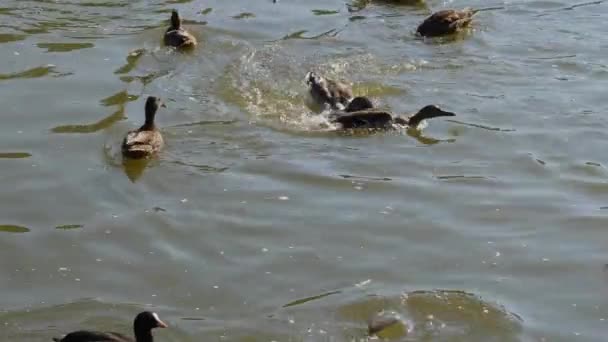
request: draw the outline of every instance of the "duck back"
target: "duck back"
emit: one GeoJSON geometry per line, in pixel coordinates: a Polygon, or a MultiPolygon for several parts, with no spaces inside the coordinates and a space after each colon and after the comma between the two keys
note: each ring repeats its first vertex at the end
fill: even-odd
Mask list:
{"type": "Polygon", "coordinates": [[[61,339],[57,338],[52,338],[56,342],[132,342],[136,341],[131,338],[121,334],[112,332],[106,332],[84,331],[71,332],[61,339]]]}

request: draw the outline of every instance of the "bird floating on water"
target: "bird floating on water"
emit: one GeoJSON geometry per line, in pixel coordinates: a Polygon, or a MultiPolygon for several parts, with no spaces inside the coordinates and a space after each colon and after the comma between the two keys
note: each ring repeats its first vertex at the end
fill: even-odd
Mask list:
{"type": "Polygon", "coordinates": [[[173,10],[170,21],[171,25],[166,31],[164,35],[164,41],[165,45],[174,47],[180,49],[192,48],[197,45],[197,41],[195,37],[190,33],[182,27],[182,21],[179,14],[177,10],[173,10]]]}
{"type": "Polygon", "coordinates": [[[469,26],[472,21],[474,15],[481,11],[504,9],[504,7],[492,7],[490,8],[476,9],[466,8],[461,10],[449,9],[439,11],[426,18],[417,28],[417,32],[420,36],[427,37],[435,37],[453,34],[469,26]]]}
{"type": "Polygon", "coordinates": [[[340,82],[320,76],[313,72],[308,72],[306,75],[305,80],[309,87],[309,92],[312,98],[318,105],[323,106],[328,105],[335,110],[344,110],[353,98],[353,94],[350,86],[340,82]]]}
{"type": "Polygon", "coordinates": [[[113,332],[106,332],[83,330],[72,332],[60,339],[58,338],[53,338],[53,341],[58,342],[91,342],[95,341],[106,342],[153,342],[153,338],[151,330],[155,328],[168,328],[167,324],[160,320],[157,314],[149,311],[145,311],[138,314],[134,319],[133,328],[135,339],[119,333],[113,332]]]}
{"type": "Polygon", "coordinates": [[[332,122],[340,124],[342,129],[391,129],[397,126],[405,127],[418,130],[424,128],[424,124],[426,119],[438,117],[455,116],[454,113],[445,111],[434,105],[428,105],[419,110],[416,114],[408,117],[404,117],[396,116],[389,112],[380,110],[374,109],[371,101],[364,97],[358,97],[353,99],[345,111],[347,113],[335,114],[330,118],[332,122]]]}
{"type": "Polygon", "coordinates": [[[145,122],[139,129],[128,132],[122,143],[122,152],[125,157],[133,159],[139,159],[151,156],[157,154],[164,147],[164,141],[162,135],[154,123],[156,113],[159,107],[165,107],[165,106],[158,97],[151,96],[147,98],[145,106],[145,122]]]}

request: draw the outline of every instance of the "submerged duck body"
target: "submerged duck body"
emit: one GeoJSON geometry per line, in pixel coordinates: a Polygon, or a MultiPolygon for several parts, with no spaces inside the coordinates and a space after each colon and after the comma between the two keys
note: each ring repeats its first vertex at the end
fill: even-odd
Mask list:
{"type": "Polygon", "coordinates": [[[417,113],[409,117],[405,117],[395,116],[389,112],[374,109],[371,101],[363,97],[358,97],[352,101],[343,114],[335,114],[331,117],[332,122],[340,124],[342,129],[392,129],[398,126],[416,129],[420,129],[424,120],[436,117],[455,116],[454,113],[445,111],[434,105],[428,105],[419,110],[417,113]]]}
{"type": "Polygon", "coordinates": [[[128,132],[122,143],[122,150],[123,156],[133,159],[142,159],[157,154],[164,147],[164,141],[162,135],[154,123],[156,113],[159,107],[163,105],[159,98],[153,96],[149,96],[146,102],[145,109],[145,122],[139,129],[128,132]]]}
{"type": "Polygon", "coordinates": [[[196,38],[182,27],[182,21],[180,17],[178,12],[174,10],[171,16],[171,25],[166,31],[164,37],[164,41],[165,45],[174,47],[179,49],[192,48],[196,46],[197,42],[196,38]]]}
{"type": "Polygon", "coordinates": [[[467,8],[462,10],[456,10],[452,9],[442,10],[434,13],[423,21],[417,28],[417,33],[424,37],[435,37],[452,34],[457,32],[463,28],[468,27],[474,16],[479,10],[467,8]]]}
{"type": "Polygon", "coordinates": [[[101,342],[153,342],[153,338],[151,330],[155,328],[164,328],[168,327],[165,323],[161,321],[156,313],[145,311],[138,314],[134,320],[133,327],[135,339],[119,333],[111,332],[88,331],[84,330],[72,332],[60,339],[58,338],[53,338],[53,341],[58,342],[92,342],[96,341],[101,342]]]}
{"type": "Polygon", "coordinates": [[[332,109],[339,110],[343,110],[350,102],[353,98],[353,94],[351,88],[347,85],[343,83],[323,77],[312,72],[308,72],[306,75],[305,80],[309,87],[309,92],[312,98],[318,105],[322,106],[329,105],[332,109]]]}

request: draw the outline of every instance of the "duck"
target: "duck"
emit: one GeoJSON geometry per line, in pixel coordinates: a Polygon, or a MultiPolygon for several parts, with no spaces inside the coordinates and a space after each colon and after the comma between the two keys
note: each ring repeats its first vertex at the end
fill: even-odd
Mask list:
{"type": "Polygon", "coordinates": [[[500,9],[504,9],[504,7],[490,7],[488,8],[479,9],[465,8],[461,10],[451,9],[441,10],[434,13],[423,21],[418,27],[416,32],[421,36],[426,37],[436,37],[448,35],[456,33],[464,28],[468,27],[472,21],[474,15],[481,11],[500,9]]]}
{"type": "Polygon", "coordinates": [[[333,110],[344,110],[353,98],[353,95],[351,87],[341,82],[320,76],[313,72],[308,72],[305,77],[305,81],[309,87],[309,92],[312,98],[318,105],[323,106],[329,105],[333,110]]]}
{"type": "Polygon", "coordinates": [[[146,101],[145,106],[145,122],[141,127],[136,130],[129,131],[125,137],[122,144],[122,152],[124,157],[132,159],[142,159],[157,154],[164,147],[164,141],[161,133],[155,125],[154,121],[156,113],[159,107],[166,107],[159,98],[153,96],[149,96],[146,101]]]}
{"type": "Polygon", "coordinates": [[[195,37],[190,33],[182,27],[182,21],[179,14],[177,10],[173,10],[170,18],[171,25],[166,31],[164,35],[164,42],[166,46],[174,47],[180,49],[192,48],[197,45],[197,41],[195,37]]]}
{"type": "Polygon", "coordinates": [[[435,105],[428,105],[419,110],[416,114],[408,117],[404,117],[396,116],[389,112],[375,109],[372,102],[365,97],[355,97],[343,113],[334,113],[329,119],[334,123],[339,124],[342,129],[391,129],[399,126],[417,130],[424,128],[424,124],[426,119],[441,117],[455,116],[455,113],[445,111],[435,105]]]}
{"type": "Polygon", "coordinates": [[[148,311],[143,311],[136,316],[134,320],[133,327],[135,339],[119,333],[113,332],[105,332],[82,330],[69,333],[62,338],[53,338],[53,341],[58,342],[91,342],[95,341],[104,342],[153,342],[154,339],[151,330],[155,328],[166,328],[169,326],[159,319],[156,313],[148,311]]]}

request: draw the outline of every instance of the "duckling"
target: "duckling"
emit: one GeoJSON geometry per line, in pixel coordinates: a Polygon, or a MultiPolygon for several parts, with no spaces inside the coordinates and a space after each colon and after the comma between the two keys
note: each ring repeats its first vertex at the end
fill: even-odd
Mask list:
{"type": "Polygon", "coordinates": [[[328,104],[332,109],[343,110],[353,98],[352,90],[348,85],[318,75],[313,72],[308,72],[306,75],[305,80],[309,87],[309,91],[312,98],[316,103],[322,106],[328,104]]]}
{"type": "Polygon", "coordinates": [[[149,311],[145,311],[138,314],[134,320],[133,327],[135,339],[131,338],[119,333],[111,332],[88,331],[84,330],[72,332],[68,334],[61,339],[57,338],[53,338],[53,341],[58,342],[90,342],[94,341],[115,342],[153,342],[153,337],[150,331],[155,328],[168,328],[167,324],[160,320],[157,314],[149,311]]]}
{"type": "Polygon", "coordinates": [[[466,27],[471,23],[474,15],[481,11],[500,9],[504,9],[504,7],[492,7],[490,8],[476,9],[466,8],[462,10],[456,10],[452,9],[442,10],[434,13],[423,21],[417,28],[417,32],[420,36],[427,37],[434,37],[452,34],[457,32],[466,27]]]}
{"type": "Polygon", "coordinates": [[[196,38],[182,27],[181,23],[181,19],[177,10],[173,10],[171,17],[171,25],[166,31],[164,37],[164,41],[165,45],[175,47],[179,49],[184,48],[192,48],[196,46],[197,42],[196,38]]]}
{"type": "Polygon", "coordinates": [[[371,101],[364,97],[358,97],[352,100],[350,105],[345,111],[349,114],[335,115],[331,118],[332,122],[340,124],[342,129],[391,129],[396,125],[418,130],[424,128],[423,122],[427,119],[444,116],[455,116],[454,113],[445,111],[434,105],[428,105],[424,107],[412,116],[405,118],[395,116],[388,112],[374,109],[371,101]]]}
{"type": "Polygon", "coordinates": [[[135,159],[139,159],[151,156],[159,152],[162,148],[164,144],[163,138],[160,132],[156,127],[154,121],[157,110],[160,106],[165,107],[165,106],[158,97],[151,96],[147,98],[145,106],[145,122],[139,129],[128,132],[122,143],[122,152],[125,157],[135,159]]]}

